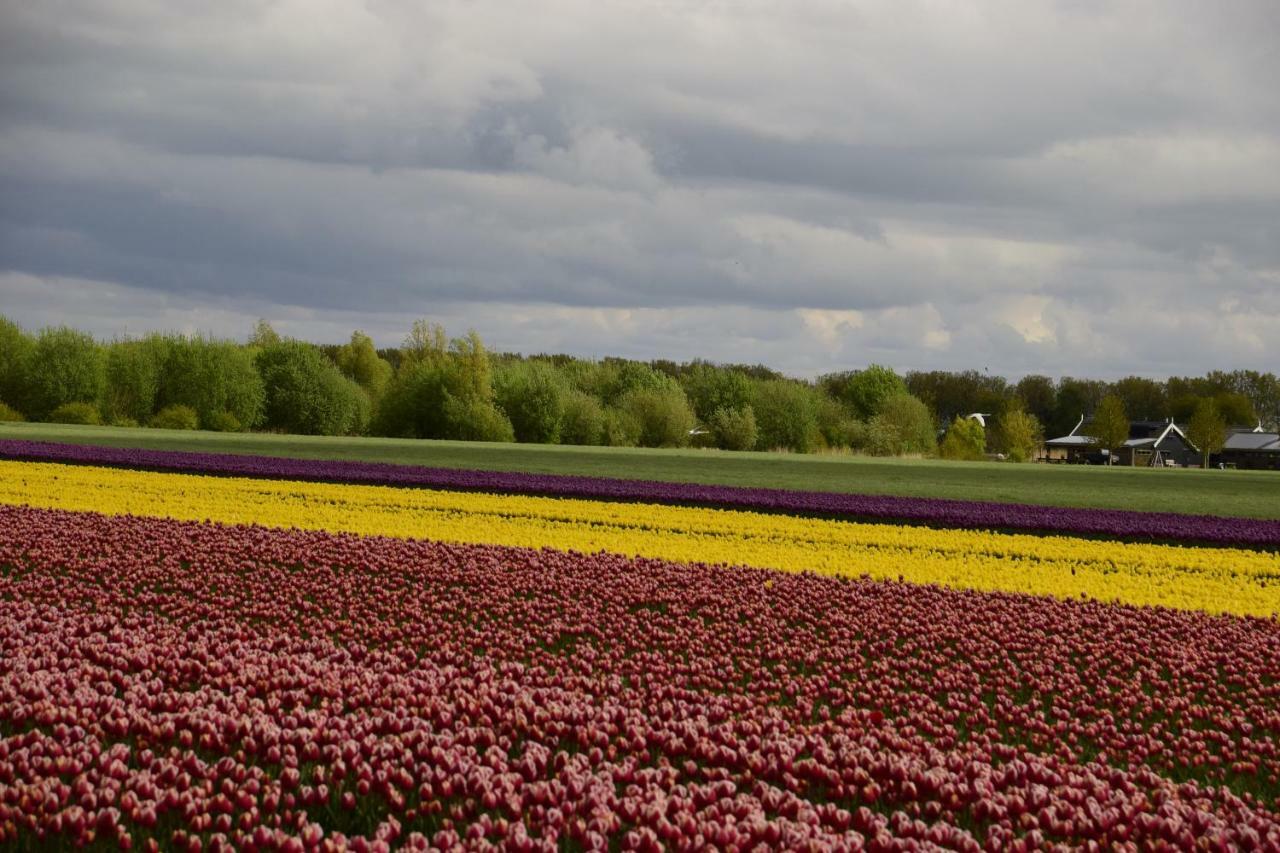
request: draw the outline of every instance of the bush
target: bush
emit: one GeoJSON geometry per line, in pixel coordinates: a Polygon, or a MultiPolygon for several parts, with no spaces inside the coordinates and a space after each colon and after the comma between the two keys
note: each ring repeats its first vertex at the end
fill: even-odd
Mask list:
{"type": "Polygon", "coordinates": [[[113,427],[128,428],[136,428],[140,425],[138,421],[129,417],[116,417],[111,420],[109,424],[113,427]]]}
{"type": "Polygon", "coordinates": [[[817,445],[819,437],[818,420],[820,394],[813,388],[800,382],[785,380],[765,380],[757,386],[753,410],[758,429],[757,448],[762,450],[785,449],[797,452],[809,452],[817,445]]]}
{"type": "Polygon", "coordinates": [[[46,420],[52,423],[85,425],[101,425],[102,421],[97,407],[91,403],[83,402],[62,403],[47,416],[46,420]]]}
{"type": "Polygon", "coordinates": [[[752,449],[756,444],[758,437],[758,429],[752,407],[748,405],[740,409],[722,408],[716,410],[710,420],[710,427],[717,446],[723,449],[744,451],[752,449]]]}
{"type": "Polygon", "coordinates": [[[605,412],[600,402],[590,395],[580,391],[570,391],[565,396],[563,414],[561,424],[560,439],[563,444],[582,445],[599,445],[605,442],[605,412]]]}
{"type": "Polygon", "coordinates": [[[494,390],[497,403],[510,419],[517,440],[521,442],[554,444],[560,442],[566,396],[568,392],[566,383],[552,366],[542,361],[514,362],[498,371],[494,381],[494,390]]]}
{"type": "Polygon", "coordinates": [[[936,441],[932,417],[926,405],[918,399],[908,394],[898,394],[885,401],[882,405],[880,414],[873,418],[869,426],[868,450],[876,455],[928,454],[936,449],[936,441]]]}
{"type": "Polygon", "coordinates": [[[950,426],[939,448],[939,454],[943,459],[977,461],[984,457],[986,441],[985,430],[976,420],[970,418],[956,417],[950,426]]]}
{"type": "Polygon", "coordinates": [[[205,428],[212,431],[223,432],[239,432],[243,431],[243,426],[235,416],[229,412],[218,412],[210,416],[204,424],[205,428]]]}
{"type": "Polygon", "coordinates": [[[634,447],[638,445],[641,431],[641,426],[637,418],[628,411],[613,406],[604,410],[603,428],[603,438],[606,445],[616,447],[634,447]]]}
{"type": "Polygon", "coordinates": [[[150,419],[148,426],[152,428],[179,430],[194,430],[198,428],[199,416],[194,408],[180,404],[175,404],[163,408],[150,419]]]}
{"type": "Polygon", "coordinates": [[[628,391],[619,401],[618,407],[629,414],[638,427],[637,442],[642,447],[680,447],[688,444],[690,431],[694,428],[696,421],[683,391],[678,385],[671,384],[664,388],[645,388],[628,391]]]}
{"type": "Polygon", "coordinates": [[[465,398],[458,398],[448,395],[444,405],[444,416],[449,425],[449,438],[467,441],[515,442],[515,434],[511,423],[507,416],[492,403],[475,397],[465,398]]]}
{"type": "MultiPolygon", "coordinates": [[[[311,344],[294,340],[287,340],[264,348],[258,353],[255,362],[267,392],[264,410],[267,427],[298,434],[345,435],[363,432],[368,422],[368,401],[363,389],[346,377],[311,344]]],[[[203,422],[209,427],[216,412],[203,417],[203,422]]]]}
{"type": "Polygon", "coordinates": [[[21,422],[25,421],[25,417],[19,412],[2,402],[0,402],[0,422],[21,422]]]}
{"type": "Polygon", "coordinates": [[[819,401],[818,412],[818,429],[822,439],[828,448],[840,448],[857,447],[865,435],[864,426],[857,419],[850,415],[847,409],[840,403],[824,395],[819,401]]]}

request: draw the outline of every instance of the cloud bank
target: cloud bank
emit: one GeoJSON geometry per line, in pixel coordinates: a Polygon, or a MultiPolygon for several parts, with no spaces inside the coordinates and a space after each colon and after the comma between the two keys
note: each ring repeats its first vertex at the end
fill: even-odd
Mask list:
{"type": "Polygon", "coordinates": [[[29,326],[65,321],[107,335],[171,327],[242,336],[257,315],[298,336],[337,341],[359,326],[384,344],[396,343],[416,315],[439,319],[458,332],[473,326],[497,349],[761,362],[805,375],[878,361],[903,369],[983,367],[1008,374],[1163,374],[1280,364],[1280,98],[1280,9],[1266,0],[1220,8],[1187,2],[801,3],[627,2],[560,0],[538,4],[308,0],[153,3],[112,0],[35,4],[0,1],[0,311],[29,326]]]}

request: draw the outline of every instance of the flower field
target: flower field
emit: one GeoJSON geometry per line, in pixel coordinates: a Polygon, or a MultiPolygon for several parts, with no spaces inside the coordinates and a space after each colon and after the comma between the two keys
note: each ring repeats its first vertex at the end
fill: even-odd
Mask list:
{"type": "Polygon", "coordinates": [[[0,845],[29,849],[80,843],[110,848],[385,849],[393,846],[533,849],[1029,849],[1045,847],[1280,849],[1280,549],[1181,545],[917,526],[781,513],[778,506],[601,500],[531,489],[446,490],[444,483],[338,483],[195,466],[166,471],[128,469],[92,449],[68,463],[0,460],[0,845]]]}
{"type": "Polygon", "coordinates": [[[1042,506],[1038,505],[746,488],[591,477],[430,468],[367,462],[302,459],[74,445],[54,442],[0,440],[0,458],[107,465],[221,475],[418,487],[659,503],[704,505],[764,511],[917,522],[940,526],[1044,532],[1143,540],[1179,541],[1247,547],[1280,548],[1280,520],[1042,506]]]}

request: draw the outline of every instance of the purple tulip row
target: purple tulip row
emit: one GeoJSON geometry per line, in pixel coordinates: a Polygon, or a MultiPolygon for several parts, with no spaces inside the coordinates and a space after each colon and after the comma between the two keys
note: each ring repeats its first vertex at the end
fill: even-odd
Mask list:
{"type": "Polygon", "coordinates": [[[546,495],[562,497],[705,505],[755,510],[914,522],[942,526],[1013,530],[1250,547],[1280,547],[1280,521],[1215,516],[1047,506],[945,499],[817,492],[576,476],[436,468],[344,460],[320,460],[107,447],[0,439],[0,458],[125,466],[209,474],[546,495]]]}

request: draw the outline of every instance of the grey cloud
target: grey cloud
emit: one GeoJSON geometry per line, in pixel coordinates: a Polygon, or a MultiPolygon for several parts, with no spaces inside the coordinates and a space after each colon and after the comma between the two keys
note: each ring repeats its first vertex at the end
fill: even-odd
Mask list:
{"type": "Polygon", "coordinates": [[[114,288],[141,312],[169,297],[222,318],[274,313],[326,334],[349,318],[372,317],[382,328],[410,313],[482,318],[513,348],[613,346],[630,354],[765,360],[808,373],[876,358],[907,367],[986,365],[1006,371],[1201,370],[1200,358],[1273,369],[1280,347],[1258,325],[1280,320],[1280,103],[1273,97],[1280,12],[1263,0],[1220,10],[1188,2],[998,3],[956,8],[814,2],[787,5],[667,3],[650,9],[567,0],[526,12],[508,4],[322,3],[135,4],[102,0],[53,7],[0,0],[0,270],[26,283],[0,310],[44,317],[31,282],[72,282],[91,306],[95,287],[114,288]],[[595,312],[603,320],[576,336],[555,331],[595,312]],[[1159,293],[1158,318],[1143,301],[1159,293]]]}

